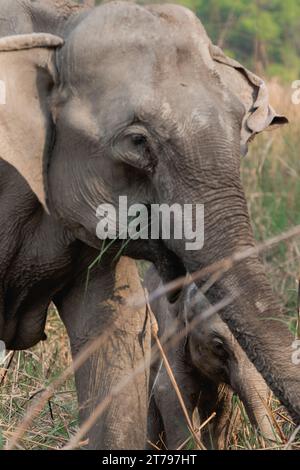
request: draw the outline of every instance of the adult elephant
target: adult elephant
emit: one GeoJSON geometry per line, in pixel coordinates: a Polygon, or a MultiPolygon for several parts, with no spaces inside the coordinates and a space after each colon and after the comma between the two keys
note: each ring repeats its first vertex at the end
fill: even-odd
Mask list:
{"type": "MultiPolygon", "coordinates": [[[[43,338],[47,306],[53,298],[67,327],[74,353],[108,324],[118,309],[111,300],[115,283],[122,288],[115,273],[116,255],[122,247],[124,255],[153,261],[164,282],[188,271],[192,273],[239,250],[252,247],[254,242],[240,176],[240,153],[245,153],[249,139],[267,127],[286,120],[275,115],[268,103],[268,96],[264,83],[212,45],[198,19],[187,9],[170,5],[142,7],[122,2],[110,3],[90,10],[64,0],[0,0],[0,48],[1,112],[0,116],[1,164],[1,291],[0,336],[11,349],[29,348],[43,338]],[[97,256],[104,242],[96,237],[96,208],[102,203],[117,204],[120,195],[128,196],[128,203],[205,204],[205,248],[196,252],[186,250],[186,239],[116,241],[105,252],[91,273],[86,293],[86,269],[97,256]]],[[[292,337],[280,319],[281,313],[257,256],[252,256],[228,271],[207,294],[211,301],[231,294],[235,298],[231,305],[220,314],[257,368],[297,421],[300,417],[300,371],[291,361],[292,337]]],[[[123,341],[124,327],[103,353],[92,359],[75,374],[83,420],[120,378],[120,369],[125,375],[134,369],[137,352],[123,341]],[[124,360],[115,359],[116,351],[124,360]]],[[[137,394],[138,386],[127,395],[132,397],[132,410],[126,401],[114,397],[114,406],[108,409],[90,433],[90,447],[143,447],[146,431],[145,400],[137,394]]]]}

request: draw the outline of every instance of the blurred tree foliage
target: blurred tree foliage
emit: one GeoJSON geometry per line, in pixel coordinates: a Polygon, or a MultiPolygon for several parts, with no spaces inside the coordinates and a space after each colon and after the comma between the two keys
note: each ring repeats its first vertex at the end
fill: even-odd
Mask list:
{"type": "MultiPolygon", "coordinates": [[[[300,77],[300,0],[177,0],[177,2],[190,8],[199,16],[213,42],[219,45],[229,54],[258,73],[270,76],[278,76],[284,81],[292,81],[300,77]]],[[[152,3],[146,0],[140,0],[140,3],[152,3]]],[[[101,0],[97,0],[96,3],[101,3],[101,0]]]]}
{"type": "Polygon", "coordinates": [[[213,41],[224,49],[232,56],[257,72],[272,76],[277,75],[285,81],[291,81],[300,77],[300,0],[187,0],[182,0],[182,3],[194,10],[201,19],[206,28],[209,35],[213,41]]]}

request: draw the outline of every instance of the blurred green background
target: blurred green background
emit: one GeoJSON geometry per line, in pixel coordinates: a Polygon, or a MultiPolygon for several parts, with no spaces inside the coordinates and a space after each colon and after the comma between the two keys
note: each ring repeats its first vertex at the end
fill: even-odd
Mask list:
{"type": "Polygon", "coordinates": [[[284,81],[293,80],[295,76],[300,76],[300,0],[186,0],[181,2],[194,10],[202,20],[212,40],[223,48],[233,56],[255,71],[261,73],[263,69],[268,76],[280,76],[284,81]]]}

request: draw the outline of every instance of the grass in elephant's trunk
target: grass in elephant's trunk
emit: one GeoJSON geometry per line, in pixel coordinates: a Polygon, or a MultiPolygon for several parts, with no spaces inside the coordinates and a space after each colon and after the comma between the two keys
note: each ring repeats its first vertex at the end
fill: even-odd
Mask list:
{"type": "MultiPolygon", "coordinates": [[[[271,132],[259,136],[250,147],[250,153],[242,164],[243,183],[246,189],[248,205],[256,239],[261,242],[300,223],[299,201],[300,197],[300,162],[299,158],[300,146],[300,107],[290,104],[290,91],[279,88],[277,84],[271,84],[271,101],[276,107],[276,100],[280,101],[280,110],[290,117],[291,124],[282,129],[281,133],[271,132]]],[[[68,340],[63,327],[53,308],[47,323],[48,341],[40,344],[31,350],[16,353],[4,384],[1,388],[0,403],[0,447],[4,446],[32,401],[30,398],[45,387],[53,378],[58,376],[70,363],[70,357],[68,340]]],[[[76,393],[73,378],[62,385],[19,444],[20,448],[33,449],[52,449],[64,446],[78,425],[76,393]]],[[[288,312],[287,321],[294,332],[296,327],[297,291],[296,281],[299,275],[300,243],[296,238],[276,245],[260,254],[273,290],[279,295],[288,312]]],[[[228,449],[245,449],[262,448],[262,442],[251,426],[241,403],[235,398],[235,407],[239,424],[233,430],[228,449]]],[[[283,448],[291,437],[295,428],[286,412],[276,399],[272,398],[270,404],[271,414],[280,427],[285,439],[273,447],[283,448]]],[[[300,434],[294,439],[293,448],[300,449],[300,434]]]]}

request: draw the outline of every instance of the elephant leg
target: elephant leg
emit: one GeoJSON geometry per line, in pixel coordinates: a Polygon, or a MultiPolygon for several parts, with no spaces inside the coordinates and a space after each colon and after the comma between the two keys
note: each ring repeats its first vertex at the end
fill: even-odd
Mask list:
{"type": "Polygon", "coordinates": [[[135,309],[124,305],[124,301],[135,295],[144,295],[140,282],[135,262],[128,258],[121,258],[115,268],[99,266],[90,275],[88,285],[86,286],[86,275],[76,281],[67,293],[61,294],[55,301],[68,333],[70,340],[73,359],[93,339],[101,337],[97,351],[75,372],[75,376],[79,405],[80,423],[85,422],[99,403],[108,397],[112,398],[108,406],[87,434],[89,449],[144,449],[146,441],[148,389],[151,339],[149,322],[145,308],[135,309]],[[114,388],[131,376],[132,380],[116,394],[114,388]],[[137,373],[134,371],[144,362],[145,368],[137,373]]]}
{"type": "Polygon", "coordinates": [[[147,428],[148,432],[147,449],[154,450],[155,446],[161,447],[161,439],[164,433],[164,428],[161,416],[158,408],[155,402],[154,396],[150,397],[148,416],[148,424],[147,428]]]}
{"type": "MultiPolygon", "coordinates": [[[[169,450],[175,450],[185,442],[191,435],[179,401],[165,368],[163,366],[159,372],[154,389],[154,399],[162,419],[166,445],[169,450]]],[[[177,350],[175,354],[169,353],[168,358],[187,411],[191,419],[199,397],[199,385],[197,380],[188,366],[182,363],[180,354],[177,350]]]]}

